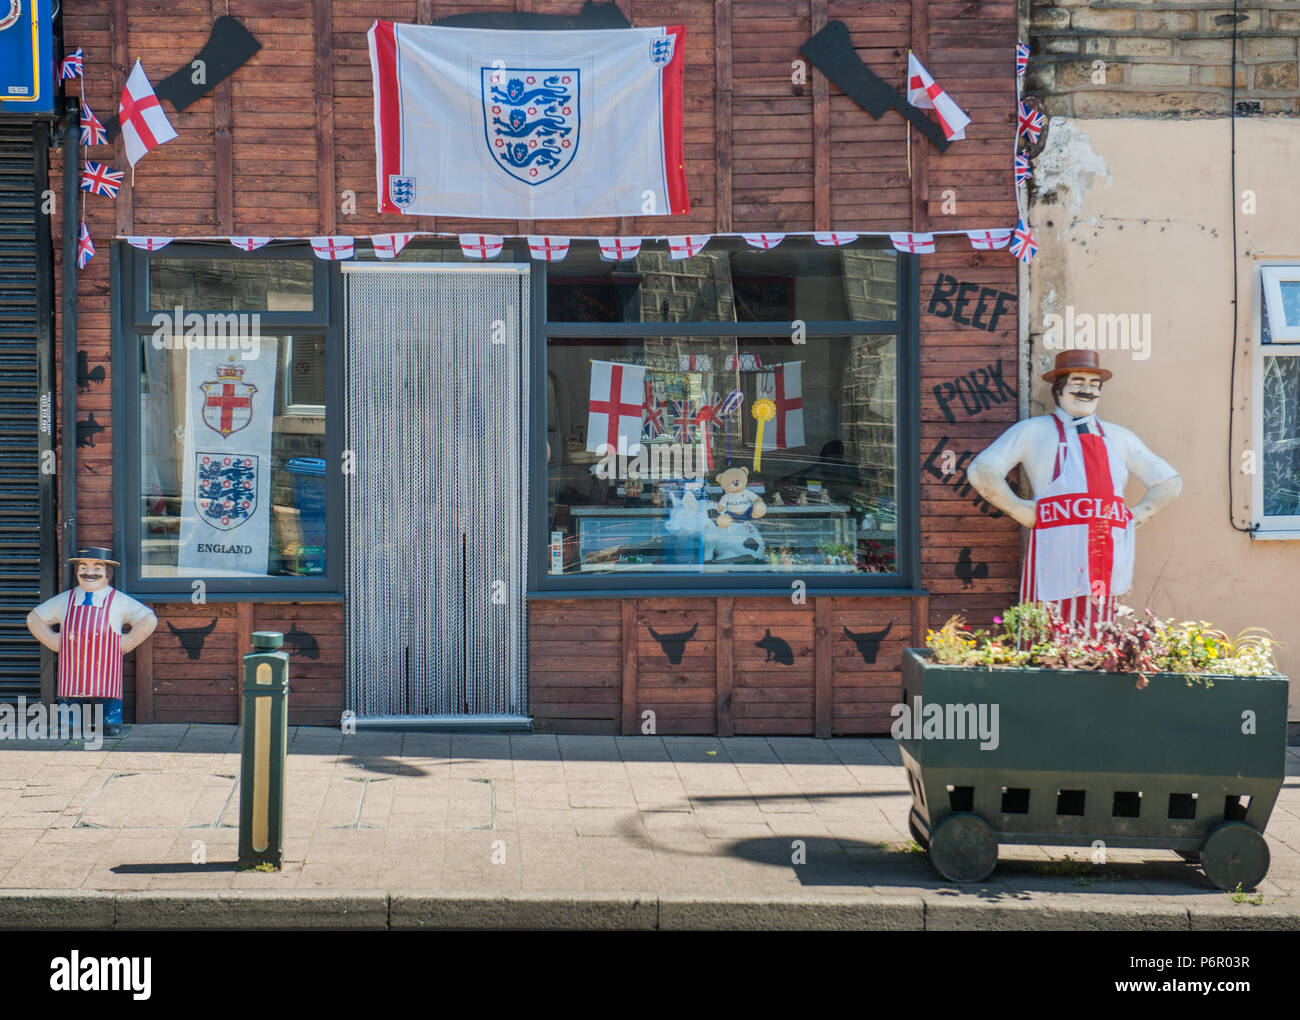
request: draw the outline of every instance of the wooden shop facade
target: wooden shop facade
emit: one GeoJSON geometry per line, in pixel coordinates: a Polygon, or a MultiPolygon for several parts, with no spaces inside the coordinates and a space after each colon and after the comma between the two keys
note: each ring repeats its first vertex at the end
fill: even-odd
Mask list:
{"type": "MultiPolygon", "coordinates": [[[[966,485],[964,464],[1020,415],[1018,263],[1007,251],[976,251],[963,231],[1016,225],[1011,146],[1016,128],[1016,5],[915,0],[619,0],[615,8],[632,26],[685,25],[684,155],[690,213],[598,221],[519,222],[396,216],[377,212],[373,96],[366,34],[376,19],[425,24],[469,13],[578,15],[579,0],[479,0],[469,3],[350,0],[65,0],[62,46],[84,49],[86,105],[110,113],[137,58],[156,82],[205,45],[217,17],[236,17],[260,46],[235,72],[183,109],[165,108],[178,135],[143,158],[114,201],[89,195],[83,215],[98,252],[82,271],[68,271],[56,221],[53,249],[58,445],[65,463],[57,530],[61,548],[112,544],[123,564],[114,583],[157,611],[158,633],[127,663],[127,721],[236,722],[241,659],[255,630],[282,630],[291,659],[291,723],[396,725],[418,720],[573,733],[886,734],[900,693],[900,654],[957,611],[981,623],[1017,599],[1020,531],[966,485]],[[799,46],[830,21],[843,21],[862,64],[902,90],[910,48],[972,118],[965,137],[941,151],[891,110],[875,119],[800,55],[799,46]],[[593,409],[621,401],[609,368],[642,382],[647,420],[641,460],[593,451],[593,409]],[[224,478],[246,486],[262,525],[193,551],[186,514],[224,478]],[[258,334],[258,358],[185,348],[189,314],[258,334]],[[885,231],[935,232],[936,251],[911,255],[891,245],[885,231]],[[467,259],[456,234],[505,237],[499,257],[467,259]],[[527,235],[573,238],[562,262],[533,258],[527,235]],[[317,258],[309,237],[355,237],[352,259],[317,258]],[[635,259],[603,260],[598,237],[642,238],[635,259]],[[371,236],[420,231],[395,259],[377,259],[371,236]],[[698,254],[673,259],[668,235],[709,238],[698,254]],[[718,505],[730,493],[755,508],[722,527],[718,505]],[[220,440],[234,433],[263,453],[222,459],[220,440]],[[858,233],[849,244],[824,243],[811,232],[858,233]],[[786,235],[768,251],[740,234],[786,235]],[[123,239],[172,237],[155,251],[123,239]],[[273,238],[247,252],[229,237],[273,238]]],[[[61,169],[73,155],[125,166],[120,142],[81,152],[66,121],[49,125],[50,188],[62,195],[61,169]]]]}

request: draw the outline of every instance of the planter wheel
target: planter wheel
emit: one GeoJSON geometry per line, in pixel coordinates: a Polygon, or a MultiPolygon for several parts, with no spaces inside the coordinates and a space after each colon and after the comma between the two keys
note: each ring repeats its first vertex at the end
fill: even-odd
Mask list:
{"type": "Polygon", "coordinates": [[[1252,889],[1266,876],[1270,861],[1269,849],[1262,835],[1252,826],[1240,821],[1229,821],[1221,824],[1211,832],[1204,843],[1201,856],[1204,873],[1218,887],[1227,891],[1235,891],[1239,885],[1243,891],[1252,889]]]}
{"type": "Polygon", "coordinates": [[[909,830],[915,842],[924,850],[929,851],[929,841],[924,834],[912,815],[909,812],[909,830]]]}
{"type": "Polygon", "coordinates": [[[931,833],[929,852],[932,863],[941,876],[953,882],[976,882],[987,878],[997,866],[998,844],[993,830],[981,817],[970,813],[954,813],[945,818],[931,833]]]}

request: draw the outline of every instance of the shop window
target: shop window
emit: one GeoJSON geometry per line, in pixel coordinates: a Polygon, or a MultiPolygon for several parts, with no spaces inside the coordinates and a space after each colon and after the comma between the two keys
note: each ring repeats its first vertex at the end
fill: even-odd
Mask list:
{"type": "Polygon", "coordinates": [[[699,589],[701,577],[722,588],[788,587],[796,577],[811,586],[903,586],[907,581],[907,544],[913,537],[909,466],[899,452],[909,448],[908,370],[900,304],[900,261],[890,249],[814,249],[787,241],[776,251],[758,252],[715,241],[700,256],[673,262],[664,248],[648,245],[634,261],[603,264],[594,252],[575,252],[559,266],[547,266],[545,342],[547,475],[542,588],[571,588],[575,585],[699,589]]]}
{"type": "Polygon", "coordinates": [[[1300,265],[1263,267],[1260,272],[1260,305],[1257,316],[1260,354],[1256,367],[1254,393],[1257,463],[1254,505],[1259,508],[1256,520],[1262,534],[1283,533],[1290,537],[1300,537],[1300,265]]]}
{"type": "Polygon", "coordinates": [[[206,595],[255,591],[260,597],[338,591],[339,487],[326,468],[339,457],[332,446],[339,407],[336,345],[329,324],[329,280],[307,252],[262,257],[211,255],[208,247],[173,245],[163,257],[123,250],[123,293],[133,298],[121,311],[121,352],[126,398],[114,417],[129,450],[115,466],[125,580],[132,591],[156,597],[192,595],[199,581],[206,595]]]}

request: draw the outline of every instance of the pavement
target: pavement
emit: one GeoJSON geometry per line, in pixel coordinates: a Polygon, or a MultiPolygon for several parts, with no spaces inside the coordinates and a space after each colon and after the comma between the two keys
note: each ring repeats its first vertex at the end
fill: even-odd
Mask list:
{"type": "Polygon", "coordinates": [[[1266,832],[1273,860],[1268,876],[1253,895],[1224,893],[1172,852],[1112,849],[1100,866],[1082,849],[1002,846],[998,871],[981,884],[952,885],[939,878],[906,830],[910,795],[895,743],[888,739],[848,739],[399,734],[300,727],[289,730],[285,864],[280,872],[237,871],[239,729],[232,725],[137,725],[93,751],[74,743],[0,741],[0,929],[119,928],[801,928],[923,930],[1068,929],[1169,930],[1300,929],[1300,748],[1287,748],[1287,780],[1266,832]]]}

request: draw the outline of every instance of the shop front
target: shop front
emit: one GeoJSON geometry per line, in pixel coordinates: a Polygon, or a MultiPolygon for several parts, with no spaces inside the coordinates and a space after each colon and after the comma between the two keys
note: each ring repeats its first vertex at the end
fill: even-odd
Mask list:
{"type": "MultiPolygon", "coordinates": [[[[121,565],[114,583],[156,611],[158,630],[126,663],[126,721],[236,722],[240,661],[257,629],[285,633],[293,724],[475,727],[577,733],[882,734],[901,693],[901,653],[955,611],[980,624],[1016,599],[1018,528],[970,489],[964,465],[1019,415],[1017,260],[1005,247],[1017,216],[1010,157],[1015,107],[1014,18],[1008,11],[942,22],[919,0],[864,15],[855,5],[618,4],[633,27],[685,25],[674,46],[647,49],[646,60],[682,53],[681,210],[580,219],[493,219],[394,212],[416,186],[397,173],[376,196],[379,140],[368,36],[380,16],[429,25],[437,4],[357,5],[300,0],[270,19],[255,4],[231,9],[259,45],[225,81],[181,110],[162,98],[178,137],[147,152],[114,200],[92,195],[79,213],[100,248],[63,286],[61,328],[76,325],[73,398],[59,409],[76,484],[62,488],[60,511],[83,545],[111,546],[121,565]],[[894,111],[870,112],[799,56],[828,18],[842,20],[862,67],[899,86],[912,49],[960,97],[972,123],[946,148],[894,111]]],[[[87,107],[112,110],[122,86],[111,69],[142,52],[155,80],[171,23],[114,10],[108,23],[70,14],[64,34],[87,46],[87,107]]],[[[213,22],[199,13],[180,16],[201,44],[213,22]]]]}

